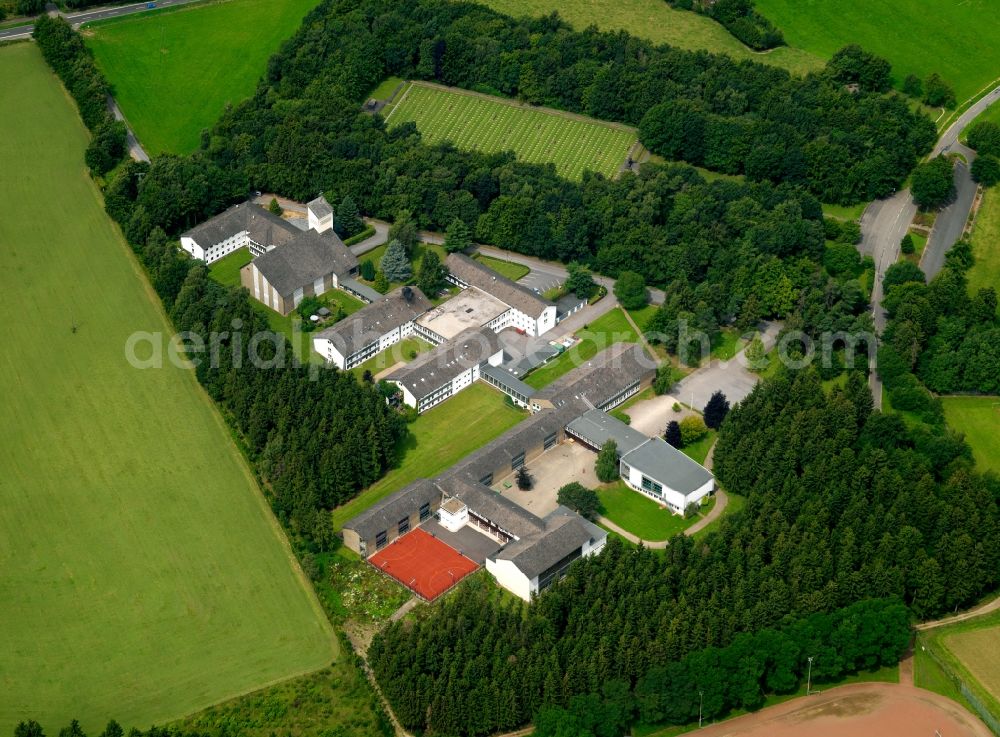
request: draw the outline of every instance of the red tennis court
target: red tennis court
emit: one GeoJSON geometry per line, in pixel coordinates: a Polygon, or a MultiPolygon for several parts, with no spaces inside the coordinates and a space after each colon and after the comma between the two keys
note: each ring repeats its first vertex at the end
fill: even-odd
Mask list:
{"type": "Polygon", "coordinates": [[[429,602],[446,591],[463,578],[477,569],[479,565],[423,530],[418,528],[398,538],[385,548],[371,557],[368,561],[375,567],[391,576],[429,602]]]}

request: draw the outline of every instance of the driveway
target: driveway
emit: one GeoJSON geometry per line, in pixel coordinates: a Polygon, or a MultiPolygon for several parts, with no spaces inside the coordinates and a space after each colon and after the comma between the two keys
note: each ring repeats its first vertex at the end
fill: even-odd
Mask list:
{"type": "Polygon", "coordinates": [[[943,268],[946,254],[962,236],[972,208],[978,186],[971,178],[970,167],[976,156],[974,151],[956,142],[948,151],[962,154],[968,163],[958,160],[954,168],[954,179],[956,190],[956,199],[949,205],[938,213],[931,233],[920,261],[920,266],[926,275],[928,282],[934,278],[943,268]]]}
{"type": "Polygon", "coordinates": [[[668,423],[673,420],[679,421],[686,417],[697,413],[692,410],[682,406],[678,413],[673,410],[673,405],[681,402],[678,395],[665,394],[643,401],[639,402],[625,410],[631,421],[629,426],[651,437],[662,435],[668,423]]]}
{"type": "MultiPolygon", "coordinates": [[[[760,379],[759,375],[748,369],[744,350],[728,361],[713,360],[708,365],[697,370],[683,379],[670,392],[694,409],[702,409],[715,391],[721,390],[732,405],[747,397],[760,379]]],[[[765,323],[761,338],[765,350],[770,350],[775,344],[781,325],[775,322],[765,323]]]]}

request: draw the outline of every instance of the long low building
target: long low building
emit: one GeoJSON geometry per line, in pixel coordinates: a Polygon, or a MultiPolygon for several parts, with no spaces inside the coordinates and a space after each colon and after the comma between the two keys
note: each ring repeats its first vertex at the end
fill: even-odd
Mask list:
{"type": "Polygon", "coordinates": [[[386,380],[400,388],[404,403],[422,412],[449,398],[479,379],[481,369],[486,366],[499,366],[503,358],[503,349],[497,334],[489,328],[478,327],[465,329],[451,340],[440,345],[390,374],[386,380]]]}
{"type": "Polygon", "coordinates": [[[302,232],[289,222],[250,202],[235,205],[182,234],[180,239],[182,248],[194,258],[203,260],[207,265],[241,248],[247,247],[253,257],[261,256],[269,250],[285,244],[302,232]]]}
{"type": "Polygon", "coordinates": [[[348,521],[343,528],[345,546],[368,557],[414,527],[438,516],[443,527],[471,527],[496,541],[499,547],[485,558],[485,566],[501,585],[526,600],[560,577],[573,560],[600,552],[606,541],[606,533],[570,510],[561,507],[543,519],[491,489],[491,485],[567,439],[567,426],[593,408],[621,402],[620,397],[638,387],[648,386],[655,372],[654,365],[639,344],[616,344],[569,372],[545,393],[544,406],[539,405],[531,416],[495,440],[471,454],[435,478],[417,480],[348,521]]]}
{"type": "Polygon", "coordinates": [[[316,334],[313,338],[313,349],[328,361],[343,369],[351,369],[413,334],[415,320],[432,307],[431,303],[419,288],[404,286],[389,292],[385,297],[366,306],[332,326],[316,334]]]}
{"type": "Polygon", "coordinates": [[[486,324],[498,333],[509,326],[532,336],[540,336],[556,326],[557,308],[555,303],[545,299],[530,289],[501,275],[492,269],[461,253],[451,253],[445,260],[449,281],[463,288],[474,288],[488,295],[507,307],[491,316],[486,324]]]}

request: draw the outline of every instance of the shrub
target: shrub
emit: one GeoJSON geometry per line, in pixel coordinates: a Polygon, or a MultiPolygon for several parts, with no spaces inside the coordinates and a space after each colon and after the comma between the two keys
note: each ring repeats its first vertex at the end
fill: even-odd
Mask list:
{"type": "Polygon", "coordinates": [[[707,435],[709,430],[701,416],[695,415],[690,415],[681,420],[679,424],[683,446],[688,446],[701,440],[707,435]]]}
{"type": "Polygon", "coordinates": [[[907,255],[915,253],[915,246],[914,241],[911,235],[908,232],[903,238],[900,245],[902,253],[907,255]]]}
{"type": "Polygon", "coordinates": [[[608,440],[602,447],[598,454],[595,466],[595,472],[598,478],[601,482],[606,483],[613,481],[619,477],[619,463],[617,449],[617,443],[613,440],[608,440]]]}
{"type": "Polygon", "coordinates": [[[945,107],[950,108],[955,106],[956,100],[954,92],[950,85],[946,82],[936,73],[933,73],[925,80],[923,101],[928,105],[935,107],[945,107]]]}

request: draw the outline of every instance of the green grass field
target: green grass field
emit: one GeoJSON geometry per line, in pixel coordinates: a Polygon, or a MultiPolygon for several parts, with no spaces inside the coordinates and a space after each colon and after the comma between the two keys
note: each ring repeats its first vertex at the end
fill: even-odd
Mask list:
{"type": "Polygon", "coordinates": [[[926,673],[931,689],[945,695],[959,690],[946,672],[950,670],[952,675],[961,678],[972,692],[995,714],[1000,712],[1000,611],[954,624],[921,632],[917,643],[936,656],[945,666],[945,671],[939,667],[926,673]]]}
{"type": "Polygon", "coordinates": [[[625,485],[623,481],[619,480],[608,486],[597,489],[598,496],[604,508],[603,515],[621,527],[643,540],[656,542],[668,539],[682,532],[696,522],[698,518],[685,519],[683,516],[675,514],[625,485]]]}
{"type": "Polygon", "coordinates": [[[557,11],[562,18],[579,30],[592,24],[605,31],[623,30],[656,43],[666,43],[677,48],[725,53],[739,60],[747,59],[784,68],[796,73],[803,73],[822,67],[825,60],[796,48],[782,47],[766,53],[756,53],[747,48],[718,23],[704,16],[688,11],[676,10],[659,0],[574,0],[570,2],[555,0],[479,0],[498,11],[515,16],[527,15],[536,17],[557,11]]]}
{"type": "Polygon", "coordinates": [[[408,363],[412,359],[410,354],[414,352],[418,354],[429,351],[434,347],[428,342],[418,337],[411,337],[400,341],[355,367],[350,370],[360,378],[369,370],[374,375],[400,362],[408,363]]]}
{"type": "Polygon", "coordinates": [[[575,334],[581,340],[562,354],[531,372],[524,380],[529,385],[537,389],[546,386],[574,368],[579,366],[613,344],[619,342],[637,342],[639,337],[629,323],[621,309],[616,307],[575,334]]]}
{"type": "Polygon", "coordinates": [[[708,434],[703,438],[682,448],[683,453],[700,464],[704,464],[707,457],[708,453],[716,441],[718,433],[714,430],[709,430],[708,434]]]}
{"type": "Polygon", "coordinates": [[[0,314],[4,314],[4,356],[0,363],[0,573],[0,733],[10,734],[17,721],[33,717],[52,735],[76,716],[92,735],[112,716],[126,725],[147,726],[181,716],[274,681],[329,665],[339,651],[330,626],[293,560],[289,547],[225,426],[190,371],[172,367],[138,370],[125,361],[125,341],[137,331],[168,334],[170,329],[130,250],[104,212],[99,192],[84,169],[83,154],[89,138],[73,106],[32,43],[0,48],[0,194],[8,209],[0,221],[0,314]]]}
{"type": "Polygon", "coordinates": [[[484,265],[513,281],[517,281],[527,275],[530,271],[529,267],[519,263],[490,257],[482,255],[477,255],[473,258],[484,265]]]}
{"type": "Polygon", "coordinates": [[[399,457],[397,466],[357,497],[333,512],[334,525],[338,529],[348,520],[386,496],[419,478],[431,478],[500,435],[526,417],[526,413],[505,403],[504,395],[481,382],[477,382],[421,415],[409,427],[410,431],[398,451],[399,457]]]}
{"type": "Polygon", "coordinates": [[[971,240],[975,264],[968,273],[968,285],[970,293],[974,294],[980,288],[991,286],[995,288],[1000,284],[1000,185],[987,190],[977,214],[971,240]]]}
{"type": "Polygon", "coordinates": [[[1000,397],[994,396],[977,397],[973,396],[946,396],[942,398],[947,423],[950,427],[964,433],[967,441],[972,448],[977,467],[982,471],[990,470],[1000,473],[1000,435],[996,432],[1000,426],[1000,397]]]}
{"type": "Polygon", "coordinates": [[[189,153],[198,148],[201,130],[213,126],[228,103],[236,104],[252,94],[265,69],[266,61],[299,26],[305,14],[317,4],[317,0],[226,0],[205,5],[167,9],[96,23],[83,30],[88,45],[93,51],[98,64],[114,88],[116,99],[139,139],[150,155],[162,152],[189,153]]]}
{"type": "Polygon", "coordinates": [[[789,45],[827,58],[844,45],[855,43],[889,60],[892,64],[895,81],[899,84],[911,73],[923,78],[935,71],[953,86],[959,103],[974,95],[1000,75],[1000,23],[995,22],[997,7],[994,0],[845,0],[758,0],[756,8],[781,28],[789,45]]]}
{"type": "Polygon", "coordinates": [[[214,280],[226,286],[239,286],[241,283],[240,270],[253,259],[248,248],[244,247],[233,252],[209,265],[209,276],[214,280]]]}
{"type": "Polygon", "coordinates": [[[387,116],[387,122],[391,127],[404,122],[414,122],[426,142],[451,141],[457,148],[490,153],[505,150],[513,150],[519,160],[534,163],[554,163],[561,177],[579,180],[586,169],[612,177],[624,162],[630,148],[636,141],[635,130],[577,116],[525,106],[499,98],[413,83],[387,116]]]}

